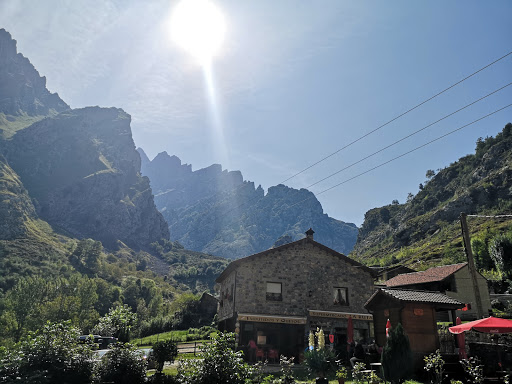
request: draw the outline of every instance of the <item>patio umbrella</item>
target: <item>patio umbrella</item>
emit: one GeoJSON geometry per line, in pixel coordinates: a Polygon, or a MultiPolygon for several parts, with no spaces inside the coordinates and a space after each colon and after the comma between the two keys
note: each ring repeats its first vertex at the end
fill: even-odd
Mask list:
{"type": "Polygon", "coordinates": [[[351,349],[350,348],[350,344],[355,340],[353,340],[354,330],[353,325],[353,321],[351,316],[350,315],[348,319],[347,330],[347,350],[351,349]]]}
{"type": "MultiPolygon", "coordinates": [[[[461,333],[456,335],[458,347],[459,349],[459,358],[460,360],[467,359],[467,355],[465,349],[465,336],[463,332],[461,333]]],[[[456,325],[460,325],[461,324],[461,320],[458,316],[456,319],[456,325]]]]}
{"type": "Polygon", "coordinates": [[[391,328],[391,323],[389,319],[388,318],[386,325],[386,337],[389,337],[389,332],[391,328]]]}
{"type": "Polygon", "coordinates": [[[508,320],[499,318],[491,317],[486,318],[450,327],[449,330],[452,334],[459,334],[471,330],[486,333],[500,334],[505,333],[512,333],[512,320],[508,320]]]}

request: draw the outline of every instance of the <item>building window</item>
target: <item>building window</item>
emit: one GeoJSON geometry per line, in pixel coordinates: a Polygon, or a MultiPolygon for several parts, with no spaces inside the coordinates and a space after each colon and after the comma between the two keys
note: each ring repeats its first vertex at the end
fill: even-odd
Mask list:
{"type": "Polygon", "coordinates": [[[266,300],[269,301],[282,301],[282,283],[267,282],[266,295],[266,300]]]}
{"type": "Polygon", "coordinates": [[[348,305],[348,289],[344,287],[335,287],[334,290],[333,304],[336,305],[348,305]]]}

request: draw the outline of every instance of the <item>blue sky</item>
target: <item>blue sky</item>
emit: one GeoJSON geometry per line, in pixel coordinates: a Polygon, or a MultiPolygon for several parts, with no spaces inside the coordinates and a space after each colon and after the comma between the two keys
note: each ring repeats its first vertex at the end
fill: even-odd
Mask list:
{"type": "MultiPolygon", "coordinates": [[[[18,42],[18,48],[47,79],[47,86],[74,108],[92,105],[121,107],[131,115],[134,140],[151,158],[163,150],[176,155],[197,169],[219,162],[228,170],[241,170],[245,178],[267,188],[280,182],[512,50],[510,26],[512,1],[321,1],[219,0],[215,2],[223,13],[227,23],[226,37],[221,52],[212,67],[214,101],[208,94],[203,71],[183,50],[173,44],[168,35],[170,13],[177,2],[159,0],[147,1],[50,1],[0,0],[0,26],[9,31],[18,42]]],[[[367,210],[390,203],[394,199],[404,202],[408,192],[416,193],[427,169],[441,168],[474,151],[476,138],[494,135],[512,120],[512,107],[452,136],[318,196],[326,213],[333,217],[360,225],[367,210]]],[[[307,187],[322,178],[512,81],[512,55],[450,91],[286,183],[295,188],[307,187]]],[[[380,154],[310,189],[317,193],[512,102],[511,86],[497,94],[380,154]]]]}

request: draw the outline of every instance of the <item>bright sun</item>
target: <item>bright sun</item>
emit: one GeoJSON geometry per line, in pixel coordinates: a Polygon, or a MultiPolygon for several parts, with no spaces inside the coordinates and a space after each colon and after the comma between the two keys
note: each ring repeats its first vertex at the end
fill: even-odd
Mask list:
{"type": "Polygon", "coordinates": [[[200,61],[201,65],[207,65],[218,52],[224,38],[225,30],[225,23],[223,15],[217,7],[209,0],[182,0],[177,6],[174,11],[171,18],[171,36],[174,41],[200,61]]]}

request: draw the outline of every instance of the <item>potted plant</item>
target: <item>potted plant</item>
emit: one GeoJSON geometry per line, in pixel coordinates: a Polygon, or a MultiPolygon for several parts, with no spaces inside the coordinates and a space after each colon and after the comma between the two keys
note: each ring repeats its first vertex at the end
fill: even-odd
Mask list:
{"type": "Polygon", "coordinates": [[[304,355],[305,359],[304,363],[312,374],[317,375],[316,384],[328,383],[326,377],[329,372],[335,367],[335,357],[333,352],[328,349],[324,348],[322,349],[315,349],[308,351],[306,351],[304,355]]]}
{"type": "Polygon", "coordinates": [[[336,372],[336,378],[338,379],[338,383],[340,384],[344,384],[346,379],[348,375],[348,371],[347,371],[346,367],[342,366],[338,368],[338,369],[336,372]]]}

